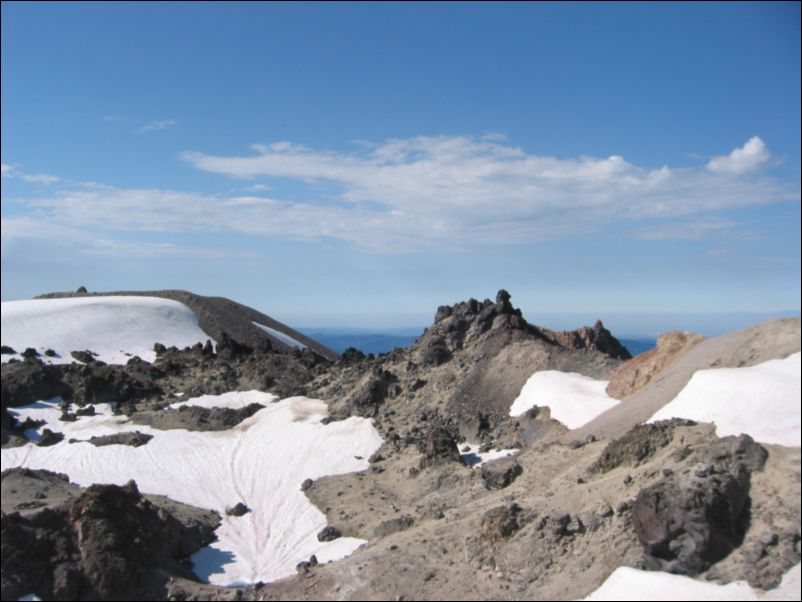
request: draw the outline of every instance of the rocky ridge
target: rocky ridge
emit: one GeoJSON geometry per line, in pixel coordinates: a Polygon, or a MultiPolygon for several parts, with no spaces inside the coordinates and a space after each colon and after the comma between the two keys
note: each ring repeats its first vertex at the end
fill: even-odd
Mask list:
{"type": "MultiPolygon", "coordinates": [[[[8,402],[59,390],[80,407],[109,395],[128,396],[119,409],[159,428],[231,427],[240,417],[206,412],[165,410],[179,391],[191,395],[250,388],[274,391],[281,396],[304,394],[329,401],[329,421],[356,415],[373,418],[385,441],[364,472],[305,481],[301,489],[325,514],[329,524],[319,536],[354,536],[370,542],[343,561],[322,565],[316,558],[300,559],[297,577],[241,589],[225,589],[199,584],[176,568],[169,579],[148,581],[152,599],[576,599],[595,589],[620,564],[652,570],[666,570],[720,582],[746,578],[754,587],[775,587],[784,571],[800,560],[800,450],[759,445],[747,437],[717,438],[711,425],[678,420],[643,426],[617,408],[606,413],[617,418],[613,428],[601,418],[590,427],[571,431],[550,418],[548,408],[535,408],[514,420],[507,415],[511,403],[533,371],[551,369],[570,371],[618,383],[625,405],[645,399],[648,408],[667,401],[695,369],[712,365],[749,365],[798,350],[799,321],[784,321],[709,342],[693,335],[666,335],[654,353],[626,362],[627,353],[601,323],[561,334],[527,323],[504,290],[493,300],[472,300],[438,308],[434,322],[412,347],[376,357],[349,350],[332,363],[313,353],[252,347],[225,336],[215,351],[203,346],[182,350],[161,348],[153,365],[133,359],[128,366],[78,365],[64,368],[44,365],[35,356],[3,366],[3,431],[20,436],[6,412],[8,402]],[[466,439],[488,448],[513,448],[512,455],[476,467],[463,448],[466,439]]],[[[143,593],[137,577],[116,594],[143,593]]],[[[43,512],[35,497],[26,512],[43,512]]],[[[86,567],[66,565],[86,575],[86,567]]],[[[24,522],[12,528],[36,528],[24,522]]]]}
{"type": "Polygon", "coordinates": [[[219,525],[219,515],[171,502],[159,504],[143,497],[133,481],[122,487],[114,485],[94,485],[84,490],[68,483],[66,476],[48,472],[14,469],[2,473],[3,498],[2,529],[2,579],[0,584],[3,599],[18,599],[33,592],[45,599],[67,600],[108,599],[130,600],[151,598],[154,590],[170,578],[196,579],[185,561],[191,553],[215,540],[213,532],[219,525]],[[52,489],[61,492],[60,501],[32,509],[22,504],[26,512],[15,511],[6,513],[7,500],[18,497],[25,488],[34,488],[45,501],[52,489]]]}

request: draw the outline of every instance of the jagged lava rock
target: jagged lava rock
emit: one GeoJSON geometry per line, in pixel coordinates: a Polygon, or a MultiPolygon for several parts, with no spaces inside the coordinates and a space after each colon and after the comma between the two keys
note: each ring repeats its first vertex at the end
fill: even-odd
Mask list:
{"type": "Polygon", "coordinates": [[[481,467],[481,475],[488,489],[501,489],[508,486],[524,471],[515,458],[509,457],[507,458],[501,458],[483,463],[481,467]]]}
{"type": "Polygon", "coordinates": [[[212,528],[188,529],[169,513],[156,507],[140,495],[135,483],[131,481],[123,487],[112,485],[92,485],[80,496],[55,509],[47,508],[26,518],[17,513],[2,515],[2,599],[17,599],[34,591],[43,599],[111,599],[126,600],[141,599],[145,594],[145,575],[148,570],[159,568],[188,577],[192,574],[177,562],[213,540],[212,528]]]}
{"type": "Polygon", "coordinates": [[[767,456],[767,452],[747,435],[736,437],[726,437],[699,451],[693,459],[697,462],[679,473],[672,472],[653,485],[640,491],[631,507],[635,531],[646,551],[654,557],[666,561],[665,570],[676,573],[694,575],[705,570],[712,564],[722,559],[742,542],[749,520],[749,489],[751,472],[762,468],[767,456]]]}
{"type": "Polygon", "coordinates": [[[447,429],[440,427],[436,427],[428,432],[422,447],[422,457],[420,463],[421,468],[449,462],[460,462],[461,458],[456,439],[447,429]]]}

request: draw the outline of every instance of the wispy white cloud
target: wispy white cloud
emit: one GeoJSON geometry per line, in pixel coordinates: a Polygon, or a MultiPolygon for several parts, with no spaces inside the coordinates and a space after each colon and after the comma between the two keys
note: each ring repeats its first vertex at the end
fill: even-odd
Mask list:
{"type": "Polygon", "coordinates": [[[131,127],[136,127],[135,132],[140,134],[158,131],[166,129],[176,125],[177,121],[173,119],[159,120],[151,120],[147,121],[142,119],[121,115],[106,115],[101,118],[104,122],[111,124],[116,124],[131,127]]]}
{"type": "Polygon", "coordinates": [[[728,232],[743,224],[734,220],[715,217],[702,217],[704,218],[687,219],[679,221],[671,221],[650,226],[631,230],[630,234],[633,238],[648,240],[697,240],[728,232]]]}
{"type": "MultiPolygon", "coordinates": [[[[251,146],[256,153],[244,156],[218,156],[195,152],[182,153],[181,158],[201,170],[241,179],[288,178],[311,184],[326,182],[339,186],[338,223],[369,217],[375,226],[392,229],[360,240],[363,246],[374,247],[388,234],[421,244],[485,244],[533,241],[595,231],[613,222],[677,219],[746,206],[799,200],[799,188],[768,177],[732,177],[768,160],[769,150],[752,140],[729,155],[740,169],[671,168],[647,169],[630,163],[620,156],[566,158],[532,155],[505,143],[495,134],[476,139],[469,137],[421,137],[389,140],[379,144],[362,143],[358,153],[340,153],[316,150],[289,142],[251,146]]],[[[634,231],[632,235],[651,238],[672,236],[683,238],[737,225],[707,220],[691,230],[675,227],[634,231]]],[[[316,210],[322,216],[334,211],[334,204],[316,210]]],[[[340,236],[352,240],[358,237],[349,231],[340,236]]],[[[293,212],[303,206],[294,204],[293,212]]]]}
{"type": "Polygon", "coordinates": [[[1,173],[2,177],[15,178],[28,182],[44,185],[51,185],[61,181],[58,177],[45,174],[31,174],[21,171],[15,166],[3,163],[1,173]]]}
{"type": "Polygon", "coordinates": [[[4,217],[1,224],[2,246],[3,253],[14,254],[11,250],[14,245],[23,241],[33,241],[46,246],[65,246],[78,255],[97,255],[119,257],[189,257],[199,259],[216,259],[229,258],[252,259],[256,256],[250,252],[217,248],[213,245],[196,246],[192,245],[180,245],[169,242],[134,242],[113,237],[105,233],[99,233],[96,229],[65,224],[51,215],[36,214],[32,216],[4,217]]]}
{"type": "Polygon", "coordinates": [[[254,184],[243,189],[249,192],[262,192],[270,190],[271,188],[270,186],[263,184],[254,184]]]}
{"type": "Polygon", "coordinates": [[[336,239],[373,252],[401,252],[429,248],[470,248],[488,245],[526,243],[583,236],[606,235],[612,225],[634,238],[655,240],[704,238],[743,228],[744,224],[721,215],[726,210],[779,202],[799,202],[799,187],[765,175],[717,173],[704,167],[647,169],[630,163],[620,156],[560,158],[531,155],[491,137],[421,137],[363,145],[357,153],[339,153],[315,150],[289,142],[253,146],[254,155],[227,157],[185,152],[182,158],[199,169],[240,179],[287,178],[301,182],[297,199],[281,199],[262,193],[263,182],[254,183],[245,195],[208,194],[173,190],[75,186],[37,199],[18,200],[27,210],[54,223],[112,232],[229,232],[284,239],[312,241],[336,239]],[[326,184],[326,196],[321,196],[319,184],[326,184]]]}
{"type": "Polygon", "coordinates": [[[734,149],[729,155],[723,156],[717,156],[710,160],[707,165],[707,169],[714,173],[738,175],[748,173],[760,168],[771,162],[773,158],[767,147],[761,138],[757,136],[754,136],[741,147],[734,149]]]}
{"type": "Polygon", "coordinates": [[[163,130],[171,127],[177,124],[176,120],[170,119],[169,120],[151,121],[146,123],[138,129],[138,133],[145,133],[163,130]]]}

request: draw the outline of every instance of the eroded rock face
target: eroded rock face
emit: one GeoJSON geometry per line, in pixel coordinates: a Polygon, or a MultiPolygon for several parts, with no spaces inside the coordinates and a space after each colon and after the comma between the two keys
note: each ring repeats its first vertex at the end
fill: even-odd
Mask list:
{"type": "Polygon", "coordinates": [[[605,328],[601,320],[598,320],[593,327],[583,327],[573,331],[566,331],[553,333],[556,342],[563,347],[578,349],[596,350],[616,359],[628,359],[632,357],[628,350],[605,328]]]}
{"type": "Polygon", "coordinates": [[[483,538],[490,543],[505,539],[511,536],[520,529],[519,516],[521,512],[521,508],[516,504],[510,504],[492,508],[483,515],[481,522],[481,533],[483,538]]]}
{"type": "Polygon", "coordinates": [[[481,467],[481,474],[487,488],[490,489],[501,489],[508,486],[524,471],[515,458],[501,458],[485,462],[481,467]]]}
{"type": "Polygon", "coordinates": [[[2,364],[2,377],[1,392],[3,406],[11,407],[28,404],[41,400],[47,400],[57,396],[68,397],[72,394],[72,388],[62,379],[60,367],[43,364],[35,361],[27,362],[11,362],[2,364]]]}
{"type": "Polygon", "coordinates": [[[139,447],[148,443],[153,437],[153,435],[146,434],[139,431],[129,431],[125,432],[102,436],[93,436],[87,441],[97,447],[112,445],[125,445],[133,447],[139,447]]]}
{"type": "Polygon", "coordinates": [[[691,464],[681,472],[669,474],[653,485],[639,492],[632,506],[632,517],[635,531],[646,552],[664,563],[664,569],[676,573],[691,575],[698,574],[725,557],[742,542],[748,526],[750,503],[749,492],[751,472],[762,468],[767,456],[765,450],[745,434],[738,437],[726,437],[697,452],[691,464]]]}
{"type": "Polygon", "coordinates": [[[144,596],[144,579],[148,570],[157,568],[192,578],[191,573],[177,562],[213,540],[213,526],[188,528],[168,512],[157,508],[141,496],[133,480],[123,487],[112,485],[92,485],[80,496],[54,509],[47,508],[26,518],[16,513],[2,515],[2,599],[17,599],[32,592],[44,599],[79,600],[104,599],[134,600],[144,596]]]}
{"type": "Polygon", "coordinates": [[[74,401],[81,404],[86,403],[103,403],[113,401],[122,403],[160,394],[160,389],[150,378],[143,378],[139,375],[133,375],[122,366],[99,365],[80,368],[81,377],[74,389],[74,401]]]}
{"type": "Polygon", "coordinates": [[[446,429],[441,427],[436,427],[427,433],[422,449],[423,456],[420,463],[421,468],[449,462],[460,462],[460,455],[456,440],[452,434],[446,429]]]}
{"type": "Polygon", "coordinates": [[[670,443],[676,426],[693,424],[692,421],[681,419],[673,419],[652,424],[637,425],[624,435],[608,444],[598,458],[591,467],[591,472],[607,472],[622,465],[635,466],[652,457],[657,451],[670,443]]]}
{"type": "Polygon", "coordinates": [[[658,338],[656,348],[639,355],[623,365],[614,372],[606,390],[611,397],[622,400],[628,398],[648,384],[679,357],[689,350],[705,340],[703,336],[693,333],[672,331],[664,334],[658,338]]]}
{"type": "Polygon", "coordinates": [[[144,424],[163,430],[178,428],[199,431],[216,431],[230,429],[265,407],[258,403],[252,403],[242,408],[237,409],[227,408],[208,408],[197,406],[182,406],[176,409],[164,410],[153,412],[144,412],[133,414],[131,418],[133,422],[144,424]]]}

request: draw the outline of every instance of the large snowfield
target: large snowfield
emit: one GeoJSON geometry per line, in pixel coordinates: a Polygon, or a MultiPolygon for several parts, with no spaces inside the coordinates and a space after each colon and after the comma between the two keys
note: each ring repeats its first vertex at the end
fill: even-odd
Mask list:
{"type": "Polygon", "coordinates": [[[802,415],[799,410],[802,397],[800,352],[783,359],[771,360],[751,367],[698,370],[677,397],[652,416],[648,422],[678,417],[714,423],[719,437],[748,433],[756,440],[762,443],[799,447],[802,434],[802,415]]]}
{"type": "MultiPolygon", "coordinates": [[[[215,432],[155,429],[130,423],[126,416],[114,416],[108,403],[96,406],[99,414],[61,423],[58,400],[43,401],[9,411],[17,417],[45,421],[43,428],[65,433],[65,440],[50,447],[25,446],[2,450],[2,470],[18,466],[65,472],[77,484],[136,482],[143,493],[164,495],[181,502],[215,510],[223,516],[217,542],[192,556],[198,576],[220,586],[269,581],[294,574],[296,564],[314,554],[322,563],[347,556],[364,542],[349,537],[322,544],[315,536],[326,524],[325,516],[310,503],[299,487],[305,479],[367,469],[367,459],[383,442],[370,420],[355,417],[322,425],[327,409],[324,401],[298,397],[281,400],[266,392],[250,391],[203,397],[175,403],[171,407],[192,404],[208,407],[242,407],[254,401],[267,406],[232,429],[215,432]],[[83,442],[70,442],[134,429],[154,436],[146,445],[137,448],[121,445],[99,447],[83,442]],[[243,501],[252,511],[241,517],[225,516],[225,508],[243,501]]],[[[124,363],[134,354],[152,362],[154,342],[184,347],[210,338],[198,327],[196,314],[178,302],[148,297],[86,297],[2,303],[2,343],[20,351],[27,347],[52,348],[61,356],[53,361],[71,361],[69,351],[90,349],[107,363],[124,363]]],[[[698,371],[676,398],[650,419],[655,420],[677,416],[715,423],[721,436],[746,432],[762,443],[800,446],[800,352],[789,357],[746,368],[698,371]]],[[[667,574],[619,568],[587,600],[799,600],[800,590],[800,565],[788,572],[780,588],[763,594],[738,581],[724,586],[667,574]]],[[[534,405],[550,407],[552,417],[575,429],[618,403],[604,392],[608,383],[578,375],[545,370],[530,377],[509,412],[515,417],[534,405]]],[[[470,448],[477,461],[487,460],[470,448]]]]}
{"type": "Polygon", "coordinates": [[[325,516],[310,503],[299,487],[305,479],[367,469],[367,459],[381,444],[381,438],[369,420],[356,418],[321,425],[327,409],[323,401],[299,397],[278,401],[270,394],[253,391],[200,398],[198,406],[239,407],[256,401],[267,406],[232,429],[216,432],[166,431],[129,423],[125,416],[113,416],[107,404],[101,404],[102,414],[70,422],[59,422],[60,410],[56,402],[43,402],[10,411],[18,417],[47,421],[43,428],[65,433],[65,440],[51,447],[26,446],[2,450],[2,470],[17,466],[46,469],[67,474],[73,482],[83,486],[99,483],[123,484],[134,478],[141,492],[164,495],[181,502],[218,511],[223,517],[223,524],[216,532],[219,540],[192,557],[199,577],[221,586],[273,580],[294,574],[296,564],[314,554],[322,562],[342,558],[365,542],[351,538],[341,538],[329,543],[320,543],[315,535],[326,526],[325,516]],[[70,438],[83,439],[137,429],[155,437],[142,447],[119,445],[97,447],[88,443],[67,443],[70,438]],[[241,517],[225,516],[225,508],[243,502],[253,511],[241,517]]]}
{"type": "MultiPolygon", "coordinates": [[[[73,351],[90,350],[98,354],[96,359],[109,364],[125,364],[134,354],[151,363],[155,359],[154,342],[181,348],[211,339],[199,326],[197,316],[185,305],[176,301],[154,297],[132,296],[109,296],[27,300],[2,302],[1,344],[12,347],[18,354],[30,346],[41,353],[51,348],[59,355],[41,359],[53,363],[68,363],[76,361],[69,355],[73,351]]],[[[20,356],[3,355],[3,361],[20,356]]]]}

